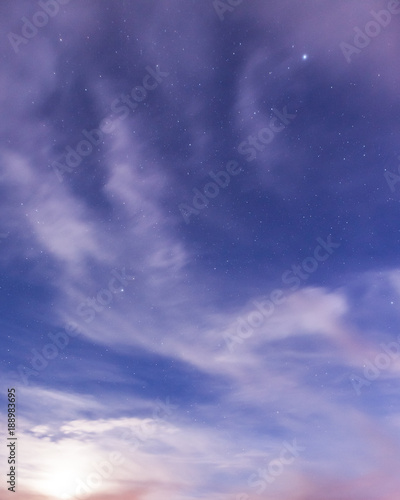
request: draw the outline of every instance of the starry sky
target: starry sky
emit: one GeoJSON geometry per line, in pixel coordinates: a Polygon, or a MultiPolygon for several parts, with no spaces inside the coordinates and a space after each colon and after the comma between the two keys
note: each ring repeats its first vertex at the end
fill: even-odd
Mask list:
{"type": "MultiPolygon", "coordinates": [[[[182,500],[206,498],[217,500],[397,500],[400,483],[400,258],[400,163],[399,86],[400,2],[396,0],[270,0],[84,0],[3,0],[0,5],[1,42],[0,242],[1,428],[7,424],[7,388],[15,387],[17,399],[18,500],[182,500]]],[[[6,439],[2,432],[0,498],[8,498],[6,439]]]]}

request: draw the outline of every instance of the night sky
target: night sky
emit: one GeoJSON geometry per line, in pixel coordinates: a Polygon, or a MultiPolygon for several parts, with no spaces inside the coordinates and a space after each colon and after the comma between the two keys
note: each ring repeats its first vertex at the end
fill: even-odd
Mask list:
{"type": "Polygon", "coordinates": [[[400,0],[56,0],[2,0],[0,6],[1,31],[0,254],[1,500],[12,497],[7,485],[7,388],[15,388],[17,401],[17,500],[397,500],[400,487],[400,120],[400,0]]]}

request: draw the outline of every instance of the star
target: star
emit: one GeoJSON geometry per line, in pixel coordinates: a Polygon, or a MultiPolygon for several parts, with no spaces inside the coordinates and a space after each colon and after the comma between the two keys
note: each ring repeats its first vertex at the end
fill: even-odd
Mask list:
{"type": "Polygon", "coordinates": [[[308,59],[308,55],[307,54],[303,54],[302,57],[303,60],[307,60],[308,59]]]}

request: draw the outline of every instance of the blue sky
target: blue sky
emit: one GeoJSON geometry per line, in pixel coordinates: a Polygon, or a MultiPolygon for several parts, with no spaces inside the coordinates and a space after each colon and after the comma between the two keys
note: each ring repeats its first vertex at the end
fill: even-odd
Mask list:
{"type": "MultiPolygon", "coordinates": [[[[398,491],[400,406],[398,402],[400,359],[399,305],[400,289],[398,202],[399,192],[398,58],[400,1],[266,2],[141,1],[33,2],[4,0],[0,7],[2,31],[0,248],[2,421],[6,423],[7,388],[16,388],[18,415],[18,499],[158,500],[162,498],[236,500],[394,500],[398,491]]],[[[2,447],[2,498],[7,496],[5,443],[2,447]]]]}

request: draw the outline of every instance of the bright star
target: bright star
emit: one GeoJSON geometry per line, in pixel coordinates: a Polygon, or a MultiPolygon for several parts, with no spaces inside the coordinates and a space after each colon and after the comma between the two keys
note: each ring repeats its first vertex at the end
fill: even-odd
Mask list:
{"type": "Polygon", "coordinates": [[[302,58],[303,60],[307,60],[308,59],[308,55],[307,54],[303,54],[302,58]]]}

